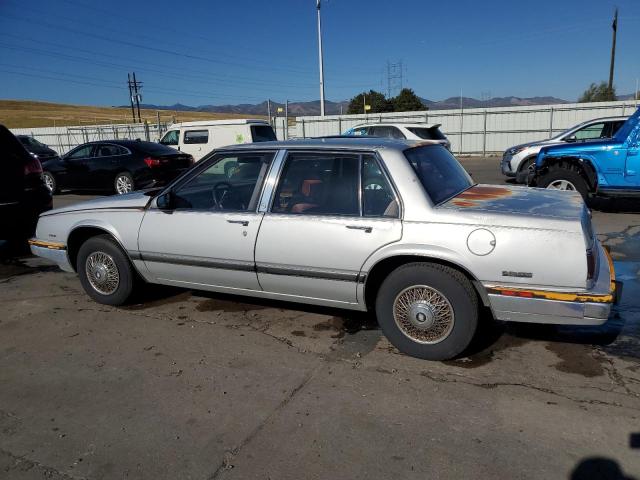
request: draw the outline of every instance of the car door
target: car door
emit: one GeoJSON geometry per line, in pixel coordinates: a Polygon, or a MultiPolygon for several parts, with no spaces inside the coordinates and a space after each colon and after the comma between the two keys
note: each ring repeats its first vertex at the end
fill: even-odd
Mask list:
{"type": "Polygon", "coordinates": [[[63,168],[60,172],[56,174],[56,179],[60,188],[79,189],[91,189],[96,187],[93,179],[90,174],[90,163],[93,157],[94,148],[94,144],[88,144],[79,146],[68,153],[63,160],[63,168]]]}
{"type": "Polygon", "coordinates": [[[182,140],[181,151],[188,154],[192,155],[197,162],[199,160],[210,151],[207,144],[211,141],[209,129],[205,128],[193,129],[184,130],[182,140]]]}
{"type": "Polygon", "coordinates": [[[625,179],[627,183],[636,188],[640,188],[640,126],[636,126],[630,135],[628,140],[625,163],[625,179]]]}
{"type": "Polygon", "coordinates": [[[357,287],[362,266],[370,255],[382,246],[400,240],[402,231],[397,199],[386,177],[379,168],[369,168],[378,162],[372,154],[335,152],[293,151],[286,156],[270,207],[264,206],[266,212],[260,229],[255,255],[259,281],[265,291],[281,294],[349,303],[357,303],[357,287]],[[371,170],[377,171],[378,175],[370,175],[371,170]],[[377,198],[375,209],[371,204],[377,198]]]}
{"type": "Polygon", "coordinates": [[[255,242],[263,215],[256,208],[262,184],[275,152],[223,153],[217,154],[162,196],[154,200],[143,218],[138,237],[139,254],[153,277],[160,283],[199,288],[209,288],[220,291],[261,290],[255,270],[254,255],[255,242]]]}
{"type": "Polygon", "coordinates": [[[114,180],[117,174],[126,169],[125,161],[130,153],[126,148],[113,144],[101,143],[95,145],[94,156],[88,163],[96,188],[112,190],[114,187],[114,180]]]}

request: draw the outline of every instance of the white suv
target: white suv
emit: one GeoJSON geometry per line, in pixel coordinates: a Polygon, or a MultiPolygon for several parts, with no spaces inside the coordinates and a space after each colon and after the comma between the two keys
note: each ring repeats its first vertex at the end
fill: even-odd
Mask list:
{"type": "Polygon", "coordinates": [[[358,125],[346,131],[343,135],[350,136],[371,136],[401,139],[424,140],[432,140],[443,145],[450,151],[451,145],[449,141],[439,128],[442,124],[422,124],[418,123],[414,124],[404,123],[376,123],[374,124],[366,124],[358,125]]]}
{"type": "Polygon", "coordinates": [[[629,117],[624,116],[610,117],[596,119],[581,123],[549,139],[518,145],[505,150],[501,163],[502,174],[508,177],[515,177],[516,183],[526,183],[529,170],[534,164],[540,149],[545,146],[611,138],[629,117]]]}

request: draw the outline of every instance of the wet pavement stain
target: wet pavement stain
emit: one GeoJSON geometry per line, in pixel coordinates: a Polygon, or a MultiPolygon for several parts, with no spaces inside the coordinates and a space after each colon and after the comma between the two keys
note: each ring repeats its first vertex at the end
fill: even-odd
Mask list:
{"type": "Polygon", "coordinates": [[[302,337],[306,337],[306,333],[304,331],[300,330],[293,330],[295,331],[291,331],[291,334],[295,336],[302,337]]]}
{"type": "Polygon", "coordinates": [[[590,378],[605,375],[605,370],[602,365],[602,361],[593,356],[589,346],[577,344],[561,343],[551,343],[545,348],[554,353],[561,361],[553,365],[558,371],[580,375],[590,378]]]}
{"type": "Polygon", "coordinates": [[[240,303],[234,301],[214,299],[210,299],[201,302],[196,306],[196,310],[200,312],[204,312],[219,311],[227,313],[259,310],[272,308],[264,305],[240,303]]]}
{"type": "Polygon", "coordinates": [[[152,300],[141,303],[120,307],[125,310],[144,310],[152,308],[181,302],[186,301],[191,297],[191,292],[188,291],[152,300]]]}
{"type": "Polygon", "coordinates": [[[480,331],[467,352],[468,355],[460,358],[445,361],[441,362],[446,365],[460,368],[469,369],[477,368],[487,364],[497,359],[500,352],[510,349],[519,347],[529,342],[529,339],[511,334],[506,332],[504,326],[499,324],[483,325],[485,331],[480,331]],[[499,335],[496,340],[495,335],[499,335]],[[481,347],[481,350],[475,350],[481,347]],[[486,343],[491,343],[486,346],[486,343]]]}

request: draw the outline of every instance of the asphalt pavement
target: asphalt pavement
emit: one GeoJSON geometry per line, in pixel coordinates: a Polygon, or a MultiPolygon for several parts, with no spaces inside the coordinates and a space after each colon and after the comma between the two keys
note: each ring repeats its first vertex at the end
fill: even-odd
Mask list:
{"type": "MultiPolygon", "coordinates": [[[[592,214],[599,237],[611,248],[619,278],[626,282],[622,301],[606,324],[596,328],[495,323],[484,311],[481,332],[465,356],[449,362],[426,362],[402,355],[386,341],[370,316],[350,312],[157,287],[149,288],[139,303],[119,309],[97,304],[84,295],[76,275],[65,273],[45,261],[26,256],[5,260],[0,272],[0,479],[375,479],[461,479],[476,478],[525,479],[640,479],[640,205],[605,203],[592,214]]],[[[503,183],[496,158],[463,159],[463,164],[479,183],[503,183]]],[[[57,195],[55,206],[78,202],[88,196],[57,195]]],[[[544,245],[523,245],[523,252],[544,249],[544,245]]]]}

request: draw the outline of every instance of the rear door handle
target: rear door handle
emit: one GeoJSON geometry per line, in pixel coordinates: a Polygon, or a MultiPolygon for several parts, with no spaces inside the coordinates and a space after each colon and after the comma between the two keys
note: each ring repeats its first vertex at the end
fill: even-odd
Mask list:
{"type": "Polygon", "coordinates": [[[362,230],[367,233],[371,233],[372,231],[372,227],[368,226],[351,225],[347,225],[346,228],[354,230],[362,230]]]}
{"type": "Polygon", "coordinates": [[[239,224],[246,227],[247,225],[248,227],[249,222],[245,220],[227,220],[228,223],[237,224],[239,224]]]}

